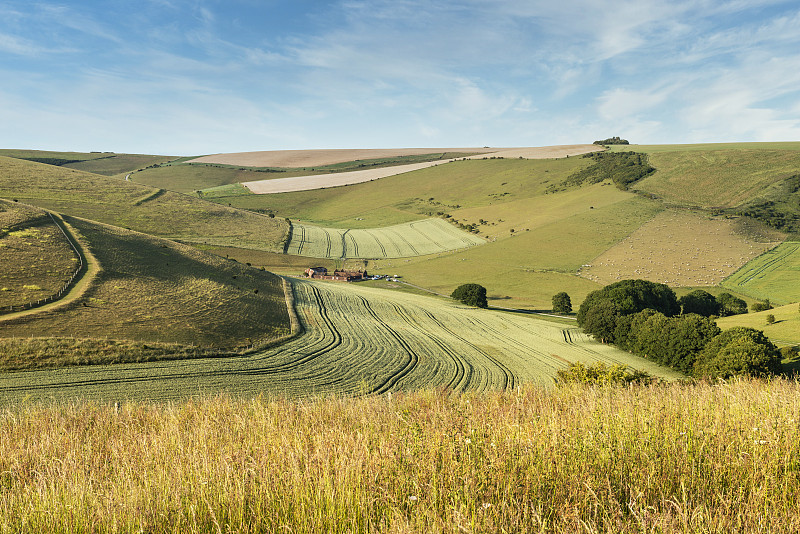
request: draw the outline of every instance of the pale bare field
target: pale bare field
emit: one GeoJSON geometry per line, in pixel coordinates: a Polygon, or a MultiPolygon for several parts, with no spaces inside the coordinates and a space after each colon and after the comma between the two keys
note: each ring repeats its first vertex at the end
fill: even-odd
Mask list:
{"type": "Polygon", "coordinates": [[[320,166],[369,159],[442,153],[477,153],[472,158],[478,159],[488,156],[534,159],[559,158],[603,150],[602,146],[590,144],[562,145],[542,147],[512,148],[491,148],[487,147],[477,148],[412,148],[390,149],[332,149],[263,151],[232,153],[224,153],[204,156],[190,160],[189,163],[206,163],[232,165],[250,167],[275,167],[294,168],[320,166]]]}
{"type": "Polygon", "coordinates": [[[487,153],[507,149],[489,148],[402,148],[398,149],[333,149],[260,151],[235,153],[224,153],[205,156],[190,160],[189,163],[207,163],[254,167],[274,167],[297,168],[329,165],[359,160],[453,152],[462,153],[487,153]]]}
{"type": "MultiPolygon", "coordinates": [[[[310,190],[356,184],[414,171],[453,161],[452,159],[420,163],[323,175],[315,175],[245,182],[241,183],[255,194],[267,194],[310,190]]],[[[506,158],[541,159],[560,158],[602,150],[600,145],[566,145],[542,147],[491,149],[493,151],[469,157],[464,159],[506,158]]],[[[426,149],[453,152],[473,152],[486,149],[426,149]]],[[[281,151],[285,152],[306,152],[313,156],[313,152],[337,152],[335,151],[310,151],[281,151]]],[[[344,152],[355,154],[368,151],[349,150],[344,152]]],[[[227,154],[221,156],[235,156],[238,154],[227,154]]],[[[410,154],[393,154],[397,155],[412,155],[410,154]]],[[[193,161],[200,162],[202,158],[193,161]]]]}
{"type": "Polygon", "coordinates": [[[580,275],[596,282],[606,284],[625,279],[643,279],[675,286],[715,286],[753,258],[778,245],[780,241],[756,242],[736,232],[738,225],[735,219],[713,218],[695,213],[669,210],[659,214],[624,240],[595,259],[590,265],[582,267],[579,271],[580,275]]]}

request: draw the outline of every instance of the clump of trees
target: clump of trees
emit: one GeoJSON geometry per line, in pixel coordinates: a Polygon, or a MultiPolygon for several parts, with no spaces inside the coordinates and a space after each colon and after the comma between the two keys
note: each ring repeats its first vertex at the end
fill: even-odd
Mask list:
{"type": "Polygon", "coordinates": [[[568,314],[572,312],[572,307],[571,300],[569,296],[566,292],[559,292],[552,297],[552,311],[555,313],[568,314]]]}
{"type": "Polygon", "coordinates": [[[765,299],[764,301],[758,302],[753,303],[750,307],[753,312],[759,312],[768,310],[773,308],[769,299],[765,299]]]}
{"type": "Polygon", "coordinates": [[[602,140],[594,141],[593,144],[598,145],[628,145],[630,141],[621,138],[617,136],[609,138],[602,140]]]}
{"type": "Polygon", "coordinates": [[[451,293],[451,298],[459,301],[467,305],[474,306],[481,308],[487,308],[488,304],[486,294],[486,289],[481,285],[473,283],[462,284],[451,293]]]}
{"type": "MultiPolygon", "coordinates": [[[[759,376],[777,371],[780,361],[780,353],[762,332],[751,328],[735,328],[722,333],[713,318],[725,309],[720,300],[701,290],[692,292],[679,300],[668,286],[643,280],[624,280],[589,294],[579,308],[578,323],[585,331],[601,341],[616,344],[621,348],[651,359],[685,373],[701,377],[725,377],[737,375],[759,376]]],[[[734,297],[726,293],[723,302],[729,305],[734,297]]]]}

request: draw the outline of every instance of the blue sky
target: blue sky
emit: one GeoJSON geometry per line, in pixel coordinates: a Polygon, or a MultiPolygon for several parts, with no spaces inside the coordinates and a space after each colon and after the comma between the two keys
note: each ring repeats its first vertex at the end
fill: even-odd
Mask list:
{"type": "Polygon", "coordinates": [[[800,140],[800,4],[795,0],[664,1],[646,0],[546,0],[342,0],[338,1],[212,0],[62,1],[0,0],[0,147],[87,151],[92,150],[183,155],[272,149],[485,146],[532,146],[579,143],[616,135],[641,143],[800,140]]]}

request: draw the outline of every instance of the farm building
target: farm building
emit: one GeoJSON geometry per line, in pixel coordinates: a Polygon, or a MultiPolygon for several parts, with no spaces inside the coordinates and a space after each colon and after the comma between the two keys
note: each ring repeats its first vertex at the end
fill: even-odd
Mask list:
{"type": "Polygon", "coordinates": [[[362,271],[361,270],[355,271],[335,270],[330,274],[325,267],[311,267],[304,272],[309,278],[326,280],[343,281],[349,282],[365,280],[368,276],[366,270],[362,271]]]}

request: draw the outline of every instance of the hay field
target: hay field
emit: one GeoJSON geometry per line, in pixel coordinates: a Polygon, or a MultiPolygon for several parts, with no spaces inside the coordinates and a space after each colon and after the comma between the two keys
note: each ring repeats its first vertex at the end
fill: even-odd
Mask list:
{"type": "Polygon", "coordinates": [[[71,227],[77,231],[100,265],[100,272],[83,295],[68,306],[3,321],[0,338],[58,337],[131,340],[145,342],[166,342],[218,349],[228,349],[266,342],[287,335],[289,322],[281,279],[274,275],[205,253],[188,246],[110,226],[66,216],[71,227]]]}
{"type": "Polygon", "coordinates": [[[777,150],[800,151],[800,142],[747,142],[743,143],[707,143],[685,144],[643,145],[634,144],[626,145],[610,145],[608,150],[615,152],[633,151],[651,154],[661,152],[673,152],[678,151],[682,152],[701,151],[730,150],[777,150]]]}
{"type": "Polygon", "coordinates": [[[798,461],[800,386],[794,381],[777,379],[767,384],[756,380],[625,388],[567,387],[548,389],[532,386],[505,393],[450,395],[440,390],[388,396],[319,398],[298,402],[287,399],[206,397],[182,403],[109,405],[86,402],[14,406],[0,412],[0,468],[4,488],[0,496],[0,530],[7,532],[165,532],[422,533],[580,533],[584,534],[657,533],[749,533],[794,534],[800,530],[798,461]]]}
{"type": "Polygon", "coordinates": [[[628,237],[581,268],[580,275],[588,279],[604,285],[624,279],[644,279],[675,286],[714,286],[752,259],[778,245],[778,241],[765,243],[753,241],[738,233],[736,220],[710,217],[704,214],[685,211],[666,210],[637,229],[628,237]]]}
{"type": "Polygon", "coordinates": [[[317,258],[398,258],[419,256],[451,251],[484,244],[484,239],[459,229],[441,219],[426,219],[388,227],[366,229],[345,229],[327,228],[306,224],[292,223],[292,238],[287,248],[287,254],[317,258]]]}
{"type": "Polygon", "coordinates": [[[722,286],[759,299],[769,298],[773,303],[782,304],[800,301],[800,242],[785,242],[755,258],[722,282],[722,286]]]}
{"type": "Polygon", "coordinates": [[[573,326],[558,325],[526,316],[469,308],[436,298],[383,291],[351,284],[299,281],[294,281],[297,312],[306,333],[276,348],[246,356],[167,361],[157,364],[124,364],[67,368],[43,372],[30,371],[6,373],[0,383],[0,399],[75,398],[110,400],[177,399],[223,391],[251,396],[262,392],[299,397],[328,393],[363,394],[443,386],[458,391],[480,391],[510,389],[527,382],[551,384],[556,371],[572,361],[622,363],[668,378],[679,377],[676,373],[612,347],[596,343],[573,326]]]}
{"type": "Polygon", "coordinates": [[[194,197],[95,174],[15,159],[0,157],[0,197],[18,200],[60,213],[76,216],[167,238],[223,245],[237,245],[268,250],[282,251],[284,239],[289,230],[286,221],[209,202],[194,197]]]}
{"type": "Polygon", "coordinates": [[[25,304],[56,294],[72,276],[78,265],[78,258],[58,226],[44,211],[33,207],[0,199],[0,308],[25,304]]]}
{"type": "Polygon", "coordinates": [[[650,163],[658,171],[633,185],[633,189],[655,195],[669,204],[707,208],[733,208],[749,202],[767,193],[770,187],[786,177],[796,173],[800,165],[800,150],[752,149],[729,149],[725,150],[696,150],[655,152],[650,155],[650,163]]]}

